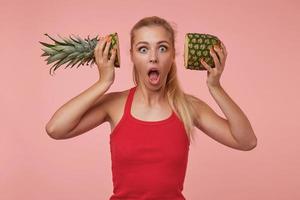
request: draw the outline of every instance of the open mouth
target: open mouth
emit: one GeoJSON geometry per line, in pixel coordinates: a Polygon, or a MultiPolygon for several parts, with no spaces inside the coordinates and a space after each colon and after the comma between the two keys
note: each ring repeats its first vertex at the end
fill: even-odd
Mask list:
{"type": "Polygon", "coordinates": [[[148,73],[149,78],[150,82],[154,84],[158,83],[159,79],[160,75],[159,77],[160,74],[158,70],[156,69],[150,69],[148,73]]]}

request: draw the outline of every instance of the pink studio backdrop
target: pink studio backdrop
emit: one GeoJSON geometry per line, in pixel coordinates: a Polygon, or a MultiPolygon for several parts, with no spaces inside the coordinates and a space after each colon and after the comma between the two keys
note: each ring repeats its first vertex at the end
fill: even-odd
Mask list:
{"type": "Polygon", "coordinates": [[[299,66],[300,4],[297,0],[279,1],[240,1],[236,0],[226,1],[140,1],[135,0],[119,1],[46,1],[30,0],[26,1],[1,1],[0,13],[1,19],[1,94],[0,179],[0,200],[53,200],[103,200],[108,199],[112,192],[111,164],[109,146],[110,125],[106,123],[80,136],[66,140],[55,140],[49,137],[45,131],[45,124],[60,106],[92,85],[98,78],[98,68],[85,66],[77,69],[59,69],[54,77],[49,75],[49,66],[45,63],[38,41],[53,42],[42,34],[47,33],[57,38],[57,34],[64,36],[77,33],[80,37],[102,35],[118,32],[120,41],[121,61],[121,68],[116,69],[116,79],[109,92],[124,90],[133,86],[132,75],[132,65],[129,55],[129,31],[140,18],[156,15],[175,23],[178,35],[176,39],[178,75],[183,89],[205,101],[220,115],[224,117],[222,112],[208,91],[206,84],[206,72],[186,70],[183,64],[183,52],[184,36],[187,32],[210,33],[218,36],[224,43],[229,53],[221,81],[223,88],[241,108],[245,112],[253,127],[258,140],[258,146],[251,151],[238,151],[218,143],[197,129],[197,142],[190,147],[189,160],[183,193],[188,200],[209,199],[237,200],[264,199],[280,200],[285,199],[293,200],[300,199],[300,166],[299,153],[300,147],[299,122],[299,66]]]}

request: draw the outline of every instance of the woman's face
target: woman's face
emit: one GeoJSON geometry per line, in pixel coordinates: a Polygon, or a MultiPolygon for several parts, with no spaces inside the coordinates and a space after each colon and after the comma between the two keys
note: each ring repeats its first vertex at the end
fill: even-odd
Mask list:
{"type": "Polygon", "coordinates": [[[171,67],[174,60],[174,52],[173,47],[170,40],[168,32],[163,28],[159,26],[151,26],[149,27],[143,27],[135,31],[134,40],[130,51],[131,55],[131,59],[134,64],[139,75],[139,80],[145,84],[151,87],[159,87],[166,83],[167,75],[171,67]],[[158,70],[158,78],[156,73],[149,73],[150,68],[154,68],[158,70]]]}

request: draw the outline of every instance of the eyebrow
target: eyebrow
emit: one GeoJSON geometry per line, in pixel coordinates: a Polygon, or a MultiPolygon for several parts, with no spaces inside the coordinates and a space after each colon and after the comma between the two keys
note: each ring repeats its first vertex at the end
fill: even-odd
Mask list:
{"type": "MultiPolygon", "coordinates": [[[[139,44],[144,43],[145,44],[149,44],[149,43],[145,41],[141,41],[137,43],[136,46],[139,44]]],[[[168,41],[163,40],[163,41],[156,42],[158,43],[156,44],[164,43],[164,42],[168,44],[169,44],[168,41]]]]}

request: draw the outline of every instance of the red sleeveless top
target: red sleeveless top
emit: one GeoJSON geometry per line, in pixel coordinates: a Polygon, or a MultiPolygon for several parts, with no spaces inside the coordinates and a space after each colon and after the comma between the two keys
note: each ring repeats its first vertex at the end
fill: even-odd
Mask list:
{"type": "Polygon", "coordinates": [[[182,193],[186,170],[188,159],[189,147],[190,143],[183,124],[174,111],[168,118],[158,121],[145,121],[135,118],[131,113],[131,107],[136,87],[131,88],[125,104],[123,116],[110,135],[110,146],[112,166],[113,192],[109,200],[186,200],[182,193]]]}

